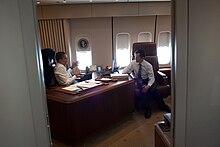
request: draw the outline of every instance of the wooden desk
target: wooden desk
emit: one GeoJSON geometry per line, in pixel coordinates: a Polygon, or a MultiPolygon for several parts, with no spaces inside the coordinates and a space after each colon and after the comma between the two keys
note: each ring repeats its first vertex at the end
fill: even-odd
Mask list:
{"type": "Polygon", "coordinates": [[[166,132],[163,132],[159,125],[159,124],[164,123],[166,122],[162,121],[160,122],[155,123],[155,147],[171,147],[171,141],[172,141],[171,137],[171,133],[170,131],[166,132]]]}
{"type": "Polygon", "coordinates": [[[101,130],[114,123],[118,121],[129,114],[133,112],[134,108],[134,84],[133,80],[129,80],[125,81],[111,82],[107,85],[97,87],[83,91],[76,95],[74,95],[54,90],[54,89],[47,90],[47,95],[48,107],[50,123],[52,137],[65,143],[70,144],[74,144],[81,141],[96,132],[101,130]]]}

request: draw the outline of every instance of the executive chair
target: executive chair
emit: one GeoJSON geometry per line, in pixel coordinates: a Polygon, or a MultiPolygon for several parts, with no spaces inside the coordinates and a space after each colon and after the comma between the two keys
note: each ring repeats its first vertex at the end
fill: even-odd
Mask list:
{"type": "Polygon", "coordinates": [[[49,48],[46,48],[41,50],[43,63],[44,73],[44,82],[47,89],[53,86],[58,85],[59,85],[55,78],[54,72],[55,62],[55,53],[53,49],[49,48]]]}
{"type": "Polygon", "coordinates": [[[145,60],[149,62],[153,67],[155,77],[155,81],[157,85],[157,89],[159,93],[163,98],[167,98],[170,94],[170,85],[168,85],[168,77],[163,73],[159,71],[159,65],[158,61],[157,52],[156,43],[150,42],[138,42],[133,44],[132,57],[133,60],[134,58],[134,54],[136,50],[141,49],[145,51],[145,60]]]}

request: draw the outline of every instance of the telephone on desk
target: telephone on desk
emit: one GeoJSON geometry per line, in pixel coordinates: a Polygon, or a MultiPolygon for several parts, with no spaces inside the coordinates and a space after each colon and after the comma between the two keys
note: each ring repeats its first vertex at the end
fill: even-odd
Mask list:
{"type": "Polygon", "coordinates": [[[76,79],[77,82],[79,82],[92,79],[92,73],[88,73],[86,74],[81,74],[79,78],[78,76],[76,79]]]}

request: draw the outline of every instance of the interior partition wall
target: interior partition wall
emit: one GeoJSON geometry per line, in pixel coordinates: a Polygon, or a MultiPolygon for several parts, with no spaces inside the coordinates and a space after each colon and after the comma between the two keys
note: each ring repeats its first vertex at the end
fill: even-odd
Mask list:
{"type": "Polygon", "coordinates": [[[175,28],[176,36],[175,40],[176,44],[175,49],[176,53],[175,78],[175,103],[174,130],[174,143],[175,147],[219,147],[220,143],[219,137],[220,127],[219,123],[220,119],[220,101],[219,97],[220,93],[220,70],[219,66],[220,60],[219,56],[220,54],[219,46],[220,22],[220,8],[219,10],[220,1],[212,0],[207,1],[193,0],[175,0],[175,28]]]}
{"type": "Polygon", "coordinates": [[[36,25],[37,23],[35,13],[35,6],[32,0],[12,0],[14,1],[3,0],[0,6],[0,17],[1,21],[0,26],[0,45],[1,49],[0,60],[0,66],[5,68],[1,70],[0,83],[1,83],[0,94],[0,119],[1,117],[0,126],[0,146],[5,147],[50,147],[50,134],[48,130],[46,97],[44,88],[43,77],[41,66],[40,50],[36,35],[37,35],[37,29],[36,25]]]}

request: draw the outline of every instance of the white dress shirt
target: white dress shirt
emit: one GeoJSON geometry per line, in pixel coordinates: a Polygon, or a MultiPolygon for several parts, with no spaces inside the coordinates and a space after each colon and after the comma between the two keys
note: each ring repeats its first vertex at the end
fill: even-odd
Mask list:
{"type": "MultiPolygon", "coordinates": [[[[142,66],[141,75],[142,79],[146,79],[149,78],[148,85],[151,86],[155,81],[155,79],[152,65],[148,62],[145,60],[144,60],[140,63],[142,66]]],[[[130,72],[134,71],[135,77],[138,78],[139,63],[136,62],[136,60],[133,60],[127,67],[123,69],[122,73],[132,73],[130,72]]]]}
{"type": "Polygon", "coordinates": [[[64,85],[69,85],[73,83],[76,78],[76,76],[72,76],[71,71],[72,70],[69,70],[67,71],[65,66],[63,64],[57,63],[55,68],[54,71],[56,79],[57,80],[59,84],[64,85]]]}

